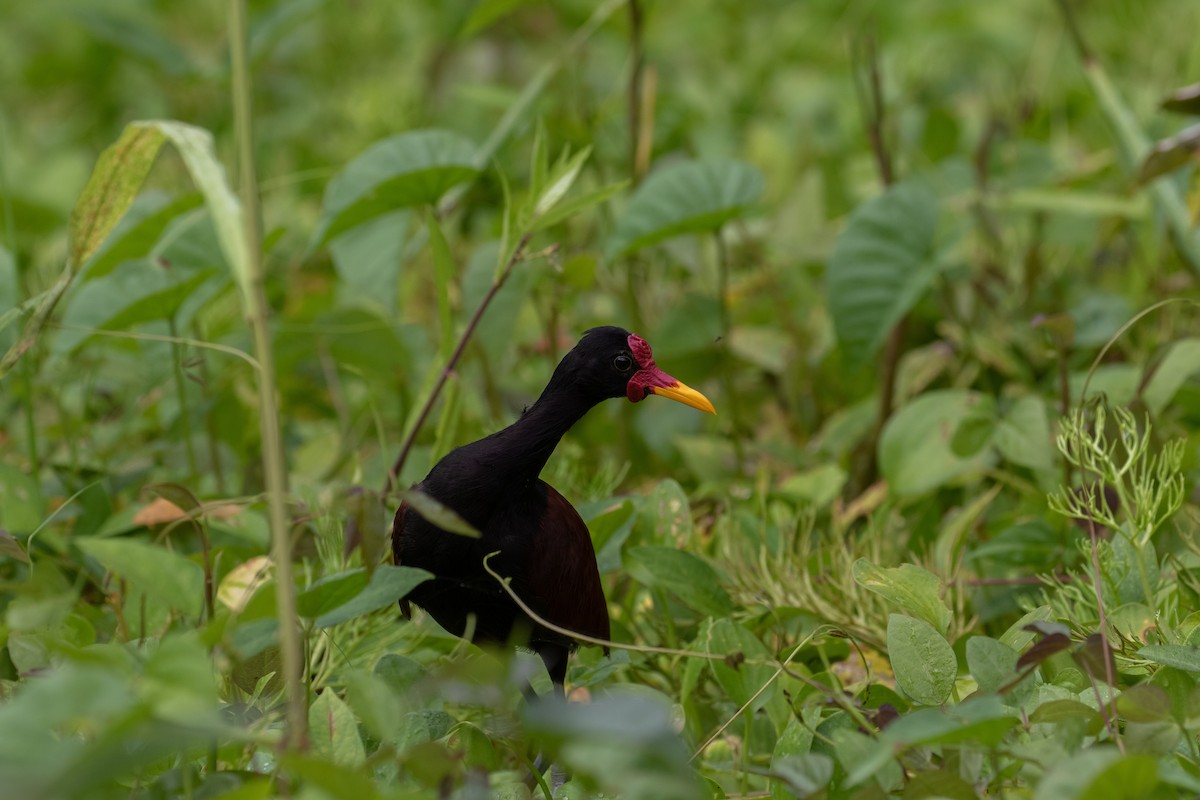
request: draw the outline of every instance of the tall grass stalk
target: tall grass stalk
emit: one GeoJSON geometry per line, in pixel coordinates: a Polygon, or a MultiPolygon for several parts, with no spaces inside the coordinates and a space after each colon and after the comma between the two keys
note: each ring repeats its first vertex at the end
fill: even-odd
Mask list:
{"type": "Polygon", "coordinates": [[[292,571],[291,539],[286,510],[286,472],[279,425],[273,351],[268,324],[269,311],[264,288],[265,279],[261,254],[261,224],[253,143],[251,78],[249,72],[245,0],[230,0],[232,86],[243,217],[249,256],[250,307],[246,310],[254,333],[256,355],[259,362],[259,393],[263,456],[275,575],[281,663],[287,701],[285,749],[302,748],[306,741],[307,714],[306,691],[303,675],[303,656],[292,571]]]}

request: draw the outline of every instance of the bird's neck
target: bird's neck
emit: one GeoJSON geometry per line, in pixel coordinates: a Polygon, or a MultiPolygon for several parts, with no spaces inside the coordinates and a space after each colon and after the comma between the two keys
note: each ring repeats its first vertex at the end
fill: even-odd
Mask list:
{"type": "Polygon", "coordinates": [[[555,387],[551,385],[541,396],[518,420],[495,436],[503,440],[503,460],[510,462],[502,466],[513,471],[514,476],[536,479],[564,434],[598,402],[569,386],[555,387]]]}

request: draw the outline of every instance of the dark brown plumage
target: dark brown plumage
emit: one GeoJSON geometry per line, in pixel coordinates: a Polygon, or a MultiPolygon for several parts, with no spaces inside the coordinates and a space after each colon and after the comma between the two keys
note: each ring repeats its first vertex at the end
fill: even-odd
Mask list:
{"type": "Polygon", "coordinates": [[[427,569],[436,577],[419,586],[407,598],[433,616],[447,630],[462,637],[471,629],[473,641],[527,646],[540,655],[558,692],[562,691],[569,653],[577,644],[573,639],[532,622],[483,568],[482,559],[490,553],[500,551],[488,563],[498,574],[512,578],[511,587],[537,614],[553,624],[595,638],[609,639],[609,619],[590,535],[581,517],[564,497],[538,477],[561,437],[591,408],[605,399],[624,396],[636,403],[651,393],[662,395],[713,413],[710,401],[657,368],[649,346],[641,338],[615,326],[590,329],[561,361],[540,397],[512,426],[450,452],[416,487],[456,512],[483,534],[475,540],[441,530],[405,504],[397,511],[391,536],[395,563],[427,569]]]}

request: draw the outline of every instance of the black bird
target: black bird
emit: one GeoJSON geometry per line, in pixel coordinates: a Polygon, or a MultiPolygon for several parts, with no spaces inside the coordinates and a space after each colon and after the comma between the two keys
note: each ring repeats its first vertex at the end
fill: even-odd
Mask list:
{"type": "Polygon", "coordinates": [[[396,514],[391,538],[395,563],[426,569],[436,577],[418,586],[406,599],[421,607],[450,632],[464,637],[470,629],[476,642],[526,646],[540,655],[559,695],[563,692],[568,656],[578,642],[535,623],[516,605],[494,578],[482,569],[484,556],[499,551],[488,563],[500,575],[512,578],[511,587],[540,617],[567,630],[608,640],[610,629],[606,603],[588,528],[570,502],[538,476],[563,435],[594,406],[606,399],[624,396],[635,403],[654,393],[715,414],[709,399],[665,373],[655,364],[649,345],[640,337],[615,326],[591,328],[560,362],[538,400],[511,426],[448,453],[415,488],[453,510],[481,532],[481,538],[472,539],[444,531],[403,504],[396,514]]]}

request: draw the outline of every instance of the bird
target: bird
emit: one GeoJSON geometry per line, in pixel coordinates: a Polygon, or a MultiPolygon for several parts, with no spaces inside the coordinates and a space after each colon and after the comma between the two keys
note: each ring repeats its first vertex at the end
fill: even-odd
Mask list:
{"type": "Polygon", "coordinates": [[[497,552],[487,563],[500,575],[511,579],[510,587],[538,616],[561,628],[596,639],[609,640],[610,623],[593,544],[587,526],[569,500],[538,477],[561,439],[589,410],[606,399],[625,397],[634,404],[651,395],[662,396],[715,415],[715,407],[703,394],[665,373],[655,362],[649,343],[619,326],[601,326],[586,331],[578,343],[561,359],[539,398],[510,426],[448,452],[414,488],[455,512],[482,534],[476,539],[445,531],[404,502],[393,519],[392,542],[394,563],[428,570],[434,577],[419,585],[401,603],[405,616],[411,616],[410,602],[423,610],[449,632],[478,644],[513,645],[531,650],[542,659],[556,695],[563,698],[569,656],[579,642],[533,621],[484,568],[484,557],[497,552]]]}

